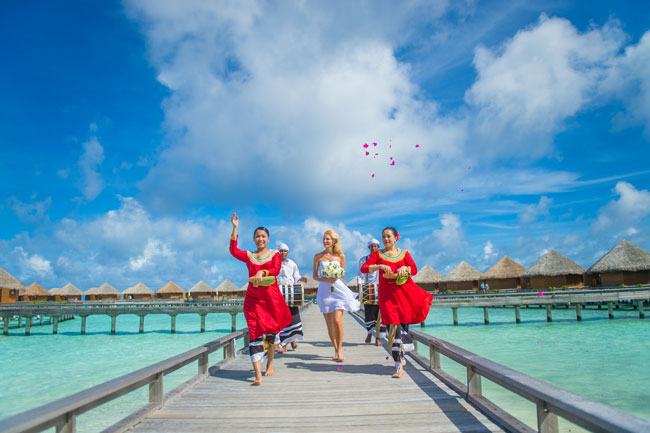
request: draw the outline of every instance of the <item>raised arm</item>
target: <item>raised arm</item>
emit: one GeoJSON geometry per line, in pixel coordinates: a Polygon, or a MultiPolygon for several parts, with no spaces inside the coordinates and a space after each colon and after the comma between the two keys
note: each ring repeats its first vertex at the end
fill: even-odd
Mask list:
{"type": "Polygon", "coordinates": [[[247,258],[247,253],[244,251],[238,249],[237,242],[238,237],[237,232],[239,220],[237,215],[233,214],[231,218],[231,222],[233,226],[233,228],[230,240],[230,252],[232,256],[241,261],[246,262],[247,258]]]}

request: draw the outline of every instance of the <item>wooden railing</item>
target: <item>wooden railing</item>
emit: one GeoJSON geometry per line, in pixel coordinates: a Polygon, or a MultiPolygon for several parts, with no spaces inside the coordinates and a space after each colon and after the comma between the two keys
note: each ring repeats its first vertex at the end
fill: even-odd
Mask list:
{"type": "Polygon", "coordinates": [[[207,377],[208,373],[208,355],[223,347],[224,361],[236,355],[236,339],[244,338],[244,347],[247,347],[249,338],[248,328],[230,334],[181,354],[77,393],[0,421],[0,433],[19,433],[39,432],[55,426],[57,433],[74,433],[76,429],[76,418],[83,413],[149,384],[149,403],[139,410],[108,429],[110,431],[123,431],[150,412],[161,407],[167,397],[207,377]],[[164,392],[163,381],[164,376],[198,360],[198,368],[196,376],[166,395],[164,392]]]}
{"type": "Polygon", "coordinates": [[[563,418],[593,432],[626,432],[631,433],[650,432],[650,421],[640,418],[604,404],[593,401],[484,358],[445,341],[415,330],[410,330],[413,340],[429,347],[429,359],[416,351],[409,354],[413,359],[453,389],[511,431],[522,432],[535,432],[531,428],[489,400],[482,394],[481,379],[485,378],[508,390],[513,392],[534,403],[537,408],[537,431],[544,433],[558,433],[558,416],[563,418]],[[467,382],[463,383],[441,369],[440,358],[441,354],[466,367],[467,373],[467,382]]]}

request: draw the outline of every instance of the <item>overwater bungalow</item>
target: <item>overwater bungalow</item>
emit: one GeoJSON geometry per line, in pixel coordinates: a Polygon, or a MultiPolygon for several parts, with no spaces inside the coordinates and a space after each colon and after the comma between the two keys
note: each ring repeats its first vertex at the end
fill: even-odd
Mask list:
{"type": "Polygon", "coordinates": [[[53,295],[37,283],[33,281],[24,291],[20,291],[19,298],[22,301],[46,301],[55,299],[53,295]]]}
{"type": "Polygon", "coordinates": [[[439,284],[441,290],[453,291],[458,290],[479,290],[479,281],[482,277],[482,273],[464,261],[463,261],[453,269],[446,275],[442,279],[439,284]]]}
{"type": "Polygon", "coordinates": [[[522,275],[526,272],[526,268],[508,257],[506,255],[483,274],[483,281],[488,284],[490,289],[522,289],[522,275]]]}
{"type": "Polygon", "coordinates": [[[141,300],[146,300],[154,298],[154,292],[147,286],[141,282],[140,282],[134,286],[128,288],[122,292],[124,299],[141,300]]]}
{"type": "Polygon", "coordinates": [[[83,292],[71,283],[67,283],[64,287],[50,290],[50,293],[54,295],[54,301],[82,301],[83,292]]]}
{"type": "Polygon", "coordinates": [[[26,286],[1,267],[0,270],[0,303],[12,303],[18,301],[19,296],[19,292],[26,289],[26,286]]]}
{"type": "Polygon", "coordinates": [[[623,240],[614,247],[587,270],[587,280],[589,284],[599,286],[612,286],[646,284],[650,284],[650,253],[631,243],[626,240],[623,240]]]}
{"type": "Polygon", "coordinates": [[[349,280],[346,284],[350,289],[356,292],[357,290],[357,277],[355,276],[349,280]]]}
{"type": "Polygon", "coordinates": [[[583,277],[585,269],[556,251],[552,250],[544,255],[523,274],[524,284],[524,288],[541,289],[546,289],[556,287],[581,287],[583,284],[583,277]]]}
{"type": "Polygon", "coordinates": [[[249,283],[248,281],[242,285],[239,289],[237,293],[237,296],[240,297],[245,297],[248,287],[249,283]]]}
{"type": "Polygon", "coordinates": [[[439,285],[442,280],[445,277],[429,265],[424,265],[413,278],[414,282],[423,289],[429,292],[439,291],[439,285]]]}
{"type": "Polygon", "coordinates": [[[208,284],[201,280],[195,285],[189,289],[188,294],[193,298],[211,298],[215,296],[217,292],[212,288],[208,284]]]}
{"type": "Polygon", "coordinates": [[[110,283],[104,282],[101,286],[89,289],[84,293],[86,301],[91,300],[91,301],[100,300],[122,300],[122,295],[119,291],[109,284],[110,283]]]}
{"type": "Polygon", "coordinates": [[[170,281],[154,293],[156,298],[168,299],[172,299],[185,298],[186,292],[172,281],[170,281]]]}
{"type": "Polygon", "coordinates": [[[302,275],[306,277],[307,281],[307,282],[303,284],[304,290],[304,295],[307,296],[316,296],[318,287],[318,282],[312,278],[313,277],[306,275],[302,275]]]}
{"type": "Polygon", "coordinates": [[[217,286],[216,291],[216,295],[224,297],[237,297],[240,288],[233,283],[227,279],[217,286]]]}

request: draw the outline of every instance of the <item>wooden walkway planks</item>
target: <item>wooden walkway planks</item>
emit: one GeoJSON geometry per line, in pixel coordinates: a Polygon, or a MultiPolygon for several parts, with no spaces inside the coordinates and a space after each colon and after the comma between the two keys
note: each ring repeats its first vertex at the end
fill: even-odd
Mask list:
{"type": "Polygon", "coordinates": [[[206,379],[166,402],[164,407],[152,413],[128,431],[141,433],[178,432],[250,432],[271,431],[275,432],[324,431],[393,432],[397,431],[476,432],[503,431],[452,390],[419,366],[409,360],[402,379],[392,379],[393,362],[384,348],[364,344],[365,330],[355,318],[348,314],[344,315],[344,354],[347,359],[344,363],[336,363],[330,360],[333,353],[323,318],[317,306],[311,306],[302,313],[306,341],[299,343],[298,350],[278,355],[274,363],[276,376],[266,377],[261,387],[248,386],[254,374],[248,356],[241,356],[232,361],[223,369],[213,371],[206,379]]]}

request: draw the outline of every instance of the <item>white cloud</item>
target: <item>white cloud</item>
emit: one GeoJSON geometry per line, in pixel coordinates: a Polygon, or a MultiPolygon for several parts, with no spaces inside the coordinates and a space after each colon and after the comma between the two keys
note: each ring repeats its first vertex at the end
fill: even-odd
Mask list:
{"type": "Polygon", "coordinates": [[[619,181],[616,185],[613,191],[619,195],[619,198],[610,202],[599,210],[597,219],[592,226],[592,232],[596,234],[610,234],[615,238],[623,236],[633,236],[639,232],[638,223],[650,216],[650,192],[647,190],[638,190],[630,183],[619,181]]]}
{"type": "Polygon", "coordinates": [[[94,200],[101,192],[104,187],[104,182],[102,176],[97,170],[104,160],[104,150],[102,146],[99,142],[96,137],[93,137],[83,144],[84,151],[78,162],[82,177],[83,185],[82,189],[83,195],[86,200],[94,200]]]}
{"type": "Polygon", "coordinates": [[[14,212],[20,221],[29,224],[35,224],[42,223],[44,218],[47,219],[46,213],[50,207],[52,203],[51,197],[47,197],[45,200],[39,201],[35,201],[31,203],[23,203],[14,196],[7,198],[7,202],[9,206],[14,212]]]}
{"type": "Polygon", "coordinates": [[[19,279],[24,280],[30,279],[32,280],[36,277],[42,277],[40,278],[49,277],[52,273],[52,269],[51,262],[38,254],[30,254],[23,248],[19,246],[13,249],[12,254],[17,258],[19,267],[21,272],[19,279]]]}
{"type": "Polygon", "coordinates": [[[133,270],[140,270],[144,267],[153,265],[156,257],[161,256],[165,258],[169,258],[173,256],[172,252],[169,246],[156,239],[149,239],[141,255],[136,258],[129,259],[130,268],[133,270]]]}
{"type": "MultiPolygon", "coordinates": [[[[625,35],[616,22],[610,22],[601,28],[594,27],[582,34],[567,19],[550,18],[543,14],[534,26],[520,31],[495,51],[481,46],[476,49],[474,63],[479,77],[466,94],[466,101],[479,110],[475,125],[482,140],[484,153],[502,152],[517,141],[520,154],[538,156],[550,153],[551,135],[563,129],[565,120],[586,107],[598,94],[599,85],[607,77],[613,61],[625,40],[625,35]]],[[[511,147],[511,152],[518,150],[511,147]]]]}
{"type": "Polygon", "coordinates": [[[528,224],[536,221],[539,216],[544,216],[548,217],[550,214],[550,207],[554,200],[546,196],[542,196],[537,204],[527,205],[524,210],[519,216],[519,218],[522,224],[528,224]]]}

